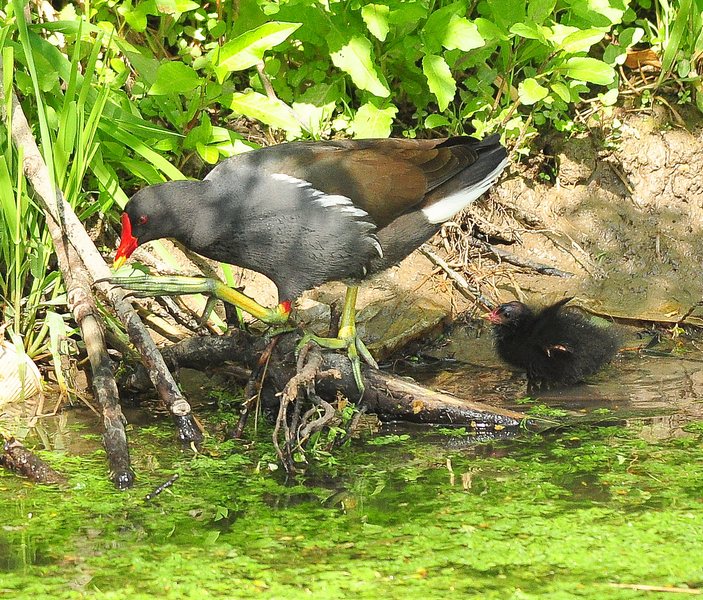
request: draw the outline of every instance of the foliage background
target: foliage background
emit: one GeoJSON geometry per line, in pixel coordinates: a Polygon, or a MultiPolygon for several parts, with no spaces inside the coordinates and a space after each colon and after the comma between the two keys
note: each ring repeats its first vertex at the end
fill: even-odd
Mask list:
{"type": "MultiPolygon", "coordinates": [[[[6,108],[11,88],[18,92],[58,186],[107,251],[113,246],[119,212],[132,191],[144,185],[188,176],[201,177],[212,164],[254,146],[287,140],[338,137],[433,136],[470,133],[480,136],[497,130],[518,156],[528,155],[539,132],[554,129],[572,135],[603,119],[615,120],[613,110],[619,106],[646,108],[654,102],[693,103],[703,110],[700,74],[703,51],[702,0],[460,0],[384,1],[248,0],[240,2],[197,3],[190,0],[101,0],[83,4],[68,2],[57,8],[12,0],[2,8],[0,36],[6,108]],[[631,57],[645,56],[639,64],[631,57]]],[[[32,356],[57,356],[72,332],[42,215],[32,200],[4,121],[0,126],[0,284],[0,306],[10,336],[32,356]]]]}

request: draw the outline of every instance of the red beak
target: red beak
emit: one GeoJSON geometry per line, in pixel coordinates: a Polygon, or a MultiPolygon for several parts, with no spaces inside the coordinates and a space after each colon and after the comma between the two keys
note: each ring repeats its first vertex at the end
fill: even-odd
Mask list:
{"type": "Polygon", "coordinates": [[[113,269],[119,269],[131,255],[138,246],[138,239],[132,235],[132,227],[127,213],[123,213],[121,219],[122,228],[121,237],[121,241],[116,253],[113,265],[113,269]]]}
{"type": "Polygon", "coordinates": [[[498,313],[498,307],[491,312],[483,315],[487,320],[493,324],[503,324],[503,319],[498,313]]]}

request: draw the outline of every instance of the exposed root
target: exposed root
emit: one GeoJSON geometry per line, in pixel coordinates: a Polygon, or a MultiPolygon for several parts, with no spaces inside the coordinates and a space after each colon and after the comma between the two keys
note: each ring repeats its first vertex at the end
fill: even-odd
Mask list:
{"type": "Polygon", "coordinates": [[[240,413],[240,417],[230,437],[233,439],[241,439],[250,412],[259,405],[262,387],[271,358],[273,352],[278,343],[280,336],[275,336],[269,343],[259,358],[257,365],[250,375],[244,389],[244,396],[245,400],[240,413]]]}
{"type": "Polygon", "coordinates": [[[337,417],[337,411],[333,405],[319,396],[315,388],[316,381],[328,378],[340,378],[340,373],[334,369],[323,370],[323,357],[319,347],[311,343],[302,348],[298,357],[295,375],[289,380],[280,396],[279,409],[273,433],[273,443],[279,459],[289,475],[300,471],[295,465],[295,456],[304,455],[306,444],[314,434],[329,426],[337,417]],[[302,413],[306,401],[313,405],[302,413]],[[293,408],[292,414],[288,415],[291,404],[293,408]]]}

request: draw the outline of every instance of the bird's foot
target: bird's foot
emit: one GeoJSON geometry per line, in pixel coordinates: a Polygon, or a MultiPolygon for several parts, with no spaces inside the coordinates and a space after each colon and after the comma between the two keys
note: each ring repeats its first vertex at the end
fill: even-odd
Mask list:
{"type": "Polygon", "coordinates": [[[378,364],[372,356],[364,343],[356,332],[356,327],[341,327],[339,332],[338,337],[324,337],[318,336],[310,332],[306,332],[301,339],[297,346],[296,353],[297,355],[303,347],[312,342],[324,348],[333,349],[346,349],[351,364],[353,375],[361,396],[363,396],[365,388],[361,371],[361,358],[372,367],[378,369],[378,364]]]}
{"type": "Polygon", "coordinates": [[[268,328],[264,333],[266,339],[271,340],[282,335],[295,332],[299,329],[296,325],[285,325],[281,326],[268,328]]]}
{"type": "Polygon", "coordinates": [[[135,297],[144,297],[164,295],[174,295],[203,294],[209,296],[204,313],[200,320],[205,321],[212,310],[217,299],[227,302],[236,306],[267,324],[274,325],[282,325],[286,323],[290,314],[290,303],[281,303],[274,308],[266,308],[236,289],[231,288],[214,278],[179,276],[155,276],[146,274],[144,275],[127,277],[123,276],[109,278],[103,281],[122,287],[135,297]]]}
{"type": "Polygon", "coordinates": [[[549,380],[544,379],[540,378],[528,378],[527,391],[528,395],[535,396],[542,392],[547,392],[555,387],[555,383],[549,380]]]}

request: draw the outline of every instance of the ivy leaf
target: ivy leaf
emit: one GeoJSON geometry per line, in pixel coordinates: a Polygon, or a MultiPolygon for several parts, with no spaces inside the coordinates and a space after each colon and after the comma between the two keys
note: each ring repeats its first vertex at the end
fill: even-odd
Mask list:
{"type": "Polygon", "coordinates": [[[370,33],[380,41],[385,41],[387,35],[389,31],[388,19],[390,12],[389,6],[377,4],[367,4],[361,8],[361,15],[370,33]]]}
{"type": "Polygon", "coordinates": [[[290,107],[279,99],[273,99],[254,91],[241,92],[233,93],[229,107],[237,113],[260,121],[272,127],[282,129],[294,136],[301,135],[301,126],[290,107]]]}
{"type": "Polygon", "coordinates": [[[272,21],[248,31],[223,45],[219,50],[213,51],[215,59],[215,69],[221,81],[229,71],[239,71],[252,67],[262,60],[265,52],[280,44],[302,25],[302,23],[293,23],[272,21]]]}
{"type": "Polygon", "coordinates": [[[434,55],[426,55],[422,61],[423,72],[427,78],[429,89],[436,97],[438,102],[439,110],[444,111],[455,96],[456,90],[456,84],[453,78],[449,67],[443,57],[434,55]]]}
{"type": "Polygon", "coordinates": [[[156,72],[156,79],[148,93],[151,95],[167,95],[175,93],[186,94],[202,84],[202,80],[193,68],[181,62],[168,62],[160,64],[156,72]]]}
{"type": "Polygon", "coordinates": [[[368,138],[385,138],[390,136],[393,119],[398,111],[397,107],[391,105],[382,109],[377,107],[371,102],[367,102],[359,108],[351,124],[352,131],[355,139],[368,138]]]}
{"type": "Polygon", "coordinates": [[[549,93],[549,90],[541,85],[533,78],[527,78],[518,85],[518,95],[520,102],[524,105],[532,105],[547,97],[549,93]]]}
{"type": "Polygon", "coordinates": [[[372,58],[372,46],[369,40],[360,35],[355,35],[338,50],[330,54],[331,60],[336,67],[349,74],[355,85],[361,89],[366,90],[379,97],[386,97],[390,95],[390,91],[378,74],[372,58]]]}
{"type": "Polygon", "coordinates": [[[574,79],[601,85],[610,85],[615,79],[615,70],[609,65],[599,60],[588,57],[571,57],[560,69],[564,70],[566,75],[574,79]]]}

